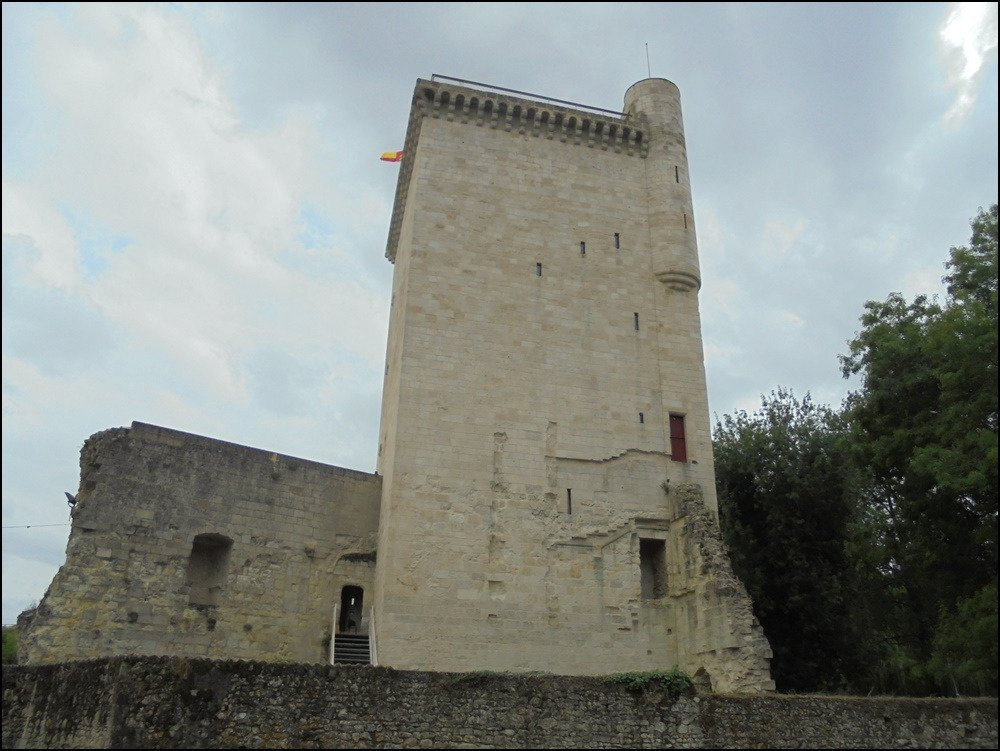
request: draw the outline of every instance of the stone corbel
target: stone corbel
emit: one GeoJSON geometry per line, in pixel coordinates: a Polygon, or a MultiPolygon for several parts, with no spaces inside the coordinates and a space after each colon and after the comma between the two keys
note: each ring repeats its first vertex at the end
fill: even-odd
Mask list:
{"type": "Polygon", "coordinates": [[[663,271],[655,274],[657,280],[664,284],[670,289],[683,292],[693,290],[696,292],[700,289],[701,281],[697,274],[689,271],[663,271]]]}

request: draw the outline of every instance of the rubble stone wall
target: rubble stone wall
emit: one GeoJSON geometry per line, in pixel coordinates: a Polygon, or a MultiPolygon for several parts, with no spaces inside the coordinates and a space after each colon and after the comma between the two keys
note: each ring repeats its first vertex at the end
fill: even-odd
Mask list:
{"type": "Polygon", "coordinates": [[[280,664],[172,658],[114,658],[58,665],[9,667],[3,671],[3,748],[352,748],[356,747],[515,748],[854,748],[997,748],[997,699],[920,699],[759,695],[689,695],[674,699],[657,689],[636,690],[598,678],[534,675],[401,672],[383,668],[280,664]]]}
{"type": "Polygon", "coordinates": [[[22,622],[19,658],[29,664],[118,655],[173,655],[317,662],[327,659],[333,609],[344,585],[359,585],[370,594],[381,477],[136,422],[132,427],[107,430],[91,437],[81,450],[81,485],[76,497],[66,559],[34,614],[22,622]]]}

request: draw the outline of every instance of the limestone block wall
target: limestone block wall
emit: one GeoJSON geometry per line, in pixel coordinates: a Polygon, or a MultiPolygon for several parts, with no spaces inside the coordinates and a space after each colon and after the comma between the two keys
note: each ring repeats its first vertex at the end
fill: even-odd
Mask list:
{"type": "Polygon", "coordinates": [[[381,485],[380,477],[135,422],[130,428],[112,429],[92,436],[81,450],[81,479],[65,561],[35,612],[23,620],[19,658],[29,663],[45,663],[110,655],[153,654],[316,662],[327,660],[333,608],[344,585],[362,585],[367,597],[372,588],[374,542],[381,485]]]}
{"type": "Polygon", "coordinates": [[[637,691],[596,678],[543,675],[497,675],[402,672],[379,668],[227,662],[176,658],[117,658],[50,666],[10,667],[3,671],[3,748],[882,748],[997,748],[997,699],[906,699],[881,697],[686,695],[675,700],[658,689],[637,691]]]}
{"type": "Polygon", "coordinates": [[[683,133],[676,87],[664,81],[633,88],[626,117],[595,113],[437,82],[417,81],[387,254],[396,265],[381,428],[379,471],[384,477],[375,590],[379,663],[407,669],[506,669],[588,674],[681,665],[710,672],[721,688],[773,688],[766,671],[770,648],[752,621],[745,591],[731,585],[724,554],[708,557],[675,539],[696,508],[681,514],[662,487],[699,486],[698,506],[713,520],[716,506],[697,292],[700,285],[683,133]],[[666,542],[669,595],[644,598],[641,587],[642,539],[666,542]],[[675,462],[668,427],[671,413],[685,417],[687,460],[675,462]],[[734,670],[719,670],[711,661],[732,661],[734,670]]]}

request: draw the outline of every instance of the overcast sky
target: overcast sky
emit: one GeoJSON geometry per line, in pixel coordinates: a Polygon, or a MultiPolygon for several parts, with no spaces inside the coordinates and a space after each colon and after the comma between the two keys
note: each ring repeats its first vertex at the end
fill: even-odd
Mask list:
{"type": "MultiPolygon", "coordinates": [[[[64,492],[77,490],[79,448],[90,433],[140,420],[360,470],[374,470],[392,265],[383,258],[398,166],[377,161],[380,152],[401,148],[414,82],[435,72],[619,110],[626,87],[646,76],[646,41],[653,75],[672,79],[681,89],[703,278],[701,302],[711,410],[718,415],[759,405],[760,395],[782,385],[837,406],[850,387],[837,368],[866,300],[939,291],[949,247],[968,242],[970,217],[997,200],[997,4],[824,5],[258,5],[70,6],[3,3],[2,525],[67,524],[64,492]]],[[[3,623],[41,596],[64,555],[68,526],[3,529],[3,623]]]]}

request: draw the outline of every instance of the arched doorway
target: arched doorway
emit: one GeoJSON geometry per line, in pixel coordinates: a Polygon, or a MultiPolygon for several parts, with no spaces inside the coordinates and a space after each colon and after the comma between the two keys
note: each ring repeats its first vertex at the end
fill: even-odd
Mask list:
{"type": "Polygon", "coordinates": [[[342,588],[340,606],[340,615],[338,621],[338,631],[344,633],[358,633],[362,622],[363,608],[363,588],[355,585],[347,585],[342,588]]]}

